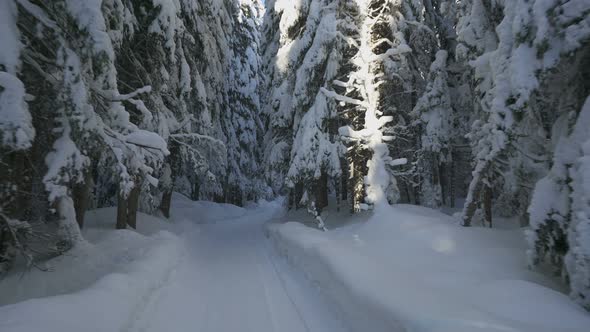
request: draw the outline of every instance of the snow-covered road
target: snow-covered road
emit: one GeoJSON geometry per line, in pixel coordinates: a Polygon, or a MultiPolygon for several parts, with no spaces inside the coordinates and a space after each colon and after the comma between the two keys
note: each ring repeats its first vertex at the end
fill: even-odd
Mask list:
{"type": "Polygon", "coordinates": [[[186,243],[186,253],[163,286],[152,293],[144,307],[140,309],[128,330],[154,332],[164,331],[227,332],[265,332],[344,331],[342,325],[332,314],[315,289],[305,278],[274,254],[264,234],[264,225],[273,215],[272,209],[247,209],[243,215],[221,220],[202,220],[203,216],[179,205],[177,212],[183,216],[184,222],[182,236],[186,243]],[[198,224],[188,218],[201,218],[198,224]]]}

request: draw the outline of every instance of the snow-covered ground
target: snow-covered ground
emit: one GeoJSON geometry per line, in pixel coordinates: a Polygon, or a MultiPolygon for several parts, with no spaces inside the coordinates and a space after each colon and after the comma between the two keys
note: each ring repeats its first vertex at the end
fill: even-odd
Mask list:
{"type": "Polygon", "coordinates": [[[334,317],[329,307],[306,279],[283,260],[276,257],[263,233],[263,224],[282,211],[280,203],[261,203],[244,209],[230,205],[205,202],[193,202],[177,194],[173,202],[172,222],[140,214],[137,232],[129,230],[114,231],[115,209],[104,209],[90,212],[85,233],[88,243],[64,256],[44,263],[53,272],[31,271],[24,274],[15,273],[0,282],[0,328],[1,332],[155,331],[177,331],[222,332],[249,331],[255,332],[346,331],[334,317]]]}
{"type": "Polygon", "coordinates": [[[353,331],[483,332],[514,331],[547,332],[590,331],[590,315],[561,293],[559,284],[553,280],[526,268],[524,235],[520,229],[506,229],[464,228],[457,226],[457,220],[436,211],[422,207],[399,205],[374,215],[367,222],[350,224],[324,233],[296,222],[268,225],[268,231],[275,245],[292,265],[303,271],[333,305],[338,314],[353,331]]]}
{"type": "Polygon", "coordinates": [[[323,232],[291,220],[304,221],[311,218],[300,211],[284,214],[281,202],[264,202],[241,208],[232,205],[190,201],[182,196],[174,195],[171,222],[141,214],[137,230],[113,230],[116,210],[112,208],[90,211],[84,233],[87,243],[64,256],[43,263],[51,272],[33,270],[24,274],[16,272],[0,282],[0,332],[136,331],[261,332],[346,331],[481,332],[485,331],[586,332],[590,326],[590,315],[570,300],[556,281],[526,268],[523,234],[521,229],[462,228],[456,225],[456,219],[426,208],[401,205],[389,208],[378,214],[362,213],[350,218],[346,211],[323,213],[330,231],[323,232]]]}

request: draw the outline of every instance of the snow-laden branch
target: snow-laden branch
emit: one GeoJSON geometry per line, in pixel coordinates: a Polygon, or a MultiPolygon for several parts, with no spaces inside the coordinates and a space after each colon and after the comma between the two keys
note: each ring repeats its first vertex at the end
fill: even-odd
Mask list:
{"type": "Polygon", "coordinates": [[[412,49],[406,44],[402,44],[395,48],[391,48],[384,53],[380,54],[374,54],[372,55],[370,60],[373,61],[381,61],[390,57],[393,56],[399,55],[412,52],[412,49]]]}
{"type": "Polygon", "coordinates": [[[126,101],[136,97],[141,94],[150,93],[152,89],[149,85],[145,86],[127,94],[121,94],[115,90],[104,90],[94,84],[91,84],[91,89],[104,98],[114,102],[119,101],[126,101]]]}
{"type": "Polygon", "coordinates": [[[165,155],[169,155],[170,153],[167,148],[167,144],[166,143],[161,136],[156,133],[143,130],[138,130],[124,136],[125,142],[144,148],[148,149],[152,149],[161,151],[165,155]]]}
{"type": "Polygon", "coordinates": [[[345,96],[339,94],[335,92],[322,87],[321,91],[327,97],[335,99],[342,102],[361,106],[365,108],[369,106],[366,102],[352,98],[345,96]]]}
{"type": "Polygon", "coordinates": [[[398,166],[406,165],[408,162],[407,158],[400,158],[396,159],[390,160],[388,164],[393,167],[398,166]]]}
{"type": "Polygon", "coordinates": [[[30,14],[38,20],[42,24],[49,28],[56,29],[57,25],[55,21],[51,20],[40,7],[34,4],[27,0],[16,0],[16,2],[30,14]]]}
{"type": "Polygon", "coordinates": [[[224,147],[225,148],[226,146],[224,142],[218,139],[211,136],[195,133],[181,133],[177,134],[171,134],[170,137],[175,139],[184,138],[194,139],[208,141],[212,143],[217,144],[224,147]]]}

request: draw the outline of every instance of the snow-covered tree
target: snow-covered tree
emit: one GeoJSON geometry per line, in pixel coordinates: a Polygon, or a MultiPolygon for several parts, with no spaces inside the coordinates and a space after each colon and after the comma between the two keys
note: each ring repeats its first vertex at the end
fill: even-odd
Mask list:
{"type": "Polygon", "coordinates": [[[259,96],[261,92],[263,80],[262,66],[260,58],[260,39],[259,28],[263,12],[262,4],[257,0],[243,0],[235,11],[236,18],[231,44],[231,70],[228,77],[229,95],[229,110],[225,113],[223,118],[228,147],[228,171],[225,188],[226,201],[232,203],[241,205],[244,200],[265,196],[268,192],[261,173],[260,156],[263,148],[257,143],[262,137],[262,121],[260,117],[261,104],[259,96]]]}
{"type": "MultiPolygon", "coordinates": [[[[577,1],[563,3],[559,1],[540,2],[518,1],[510,1],[502,4],[496,3],[491,6],[502,6],[502,21],[496,28],[498,42],[497,47],[484,53],[472,62],[476,69],[475,77],[481,81],[477,89],[481,95],[480,102],[485,117],[482,121],[476,122],[471,136],[472,148],[474,152],[475,164],[464,211],[464,223],[469,226],[484,188],[497,185],[498,180],[506,181],[506,175],[518,173],[511,171],[511,160],[518,158],[542,159],[521,146],[519,139],[526,130],[527,125],[543,116],[542,108],[537,108],[541,86],[553,69],[558,67],[562,60],[580,48],[588,38],[588,32],[584,22],[587,5],[577,1]]],[[[475,36],[483,34],[484,39],[477,42],[478,48],[487,47],[487,42],[493,39],[486,29],[480,29],[482,22],[495,17],[490,14],[484,16],[486,6],[482,6],[483,2],[473,1],[471,11],[476,16],[469,21],[471,28],[465,28],[468,37],[462,40],[476,40],[475,36]]]]}
{"type": "Polygon", "coordinates": [[[48,247],[63,251],[83,241],[79,229],[83,224],[85,210],[92,207],[118,205],[117,228],[136,227],[136,211],[154,212],[159,207],[168,215],[172,190],[185,190],[194,197],[200,192],[207,198],[224,191],[230,169],[226,161],[231,146],[231,159],[239,160],[248,198],[255,198],[254,193],[265,191],[265,185],[257,171],[260,130],[257,77],[259,73],[257,30],[261,6],[258,1],[119,0],[87,1],[62,0],[47,2],[23,0],[2,1],[0,36],[6,47],[0,52],[0,156],[3,167],[0,184],[2,203],[0,214],[0,264],[7,265],[14,259],[15,250],[25,248],[22,235],[42,224],[56,221],[55,237],[44,238],[48,247]],[[243,39],[232,42],[231,34],[239,32],[243,39]],[[224,119],[233,119],[233,126],[223,128],[224,119]],[[225,71],[235,63],[232,78],[225,71]],[[246,68],[252,71],[246,76],[238,75],[246,68]]]}
{"type": "Polygon", "coordinates": [[[304,193],[303,187],[309,188],[310,201],[314,201],[317,208],[321,210],[327,204],[328,184],[341,175],[340,161],[341,151],[334,124],[335,102],[327,99],[319,89],[330,86],[339,68],[340,45],[337,40],[338,21],[336,17],[345,2],[332,0],[314,0],[297,4],[287,1],[267,2],[267,13],[265,19],[265,56],[268,92],[265,98],[267,106],[266,115],[269,129],[266,140],[265,159],[268,177],[276,193],[288,188],[293,205],[298,205],[304,193]],[[278,29],[272,28],[278,20],[278,29]]]}
{"type": "Polygon", "coordinates": [[[588,263],[590,256],[587,238],[590,233],[589,223],[588,180],[590,176],[590,171],[588,159],[590,136],[588,129],[590,125],[590,96],[577,116],[570,134],[567,125],[560,128],[566,131],[557,134],[557,141],[553,159],[554,163],[548,175],[537,183],[529,209],[531,226],[527,234],[530,247],[528,254],[531,265],[536,265],[546,260],[558,268],[562,275],[569,278],[572,297],[586,307],[590,308],[589,296],[590,292],[590,267],[588,263]]]}
{"type": "Polygon", "coordinates": [[[446,176],[452,159],[451,133],[453,120],[453,114],[448,83],[447,64],[447,52],[443,50],[437,52],[435,61],[431,65],[426,91],[418,101],[413,111],[418,119],[417,124],[422,125],[421,148],[418,152],[418,162],[420,169],[419,173],[422,177],[421,186],[421,203],[426,206],[435,207],[442,206],[444,199],[443,185],[444,181],[442,177],[446,176]]]}

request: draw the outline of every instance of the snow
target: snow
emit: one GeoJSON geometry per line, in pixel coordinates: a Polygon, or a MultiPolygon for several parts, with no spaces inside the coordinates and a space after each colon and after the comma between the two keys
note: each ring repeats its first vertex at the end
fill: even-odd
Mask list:
{"type": "MultiPolygon", "coordinates": [[[[26,92],[23,83],[15,76],[8,72],[0,72],[0,136],[2,145],[16,149],[26,149],[31,146],[35,135],[35,131],[32,124],[32,119],[28,109],[28,106],[25,100],[26,92]]],[[[0,58],[0,64],[4,63],[0,58]]]]}
{"type": "Polygon", "coordinates": [[[4,332],[47,331],[175,331],[249,332],[274,331],[294,332],[307,331],[337,332],[346,330],[330,311],[329,306],[305,278],[273,253],[272,248],[264,236],[263,225],[282,211],[282,202],[262,202],[241,208],[232,205],[207,202],[194,202],[178,194],[174,194],[170,221],[142,214],[138,215],[138,230],[114,230],[116,207],[89,211],[84,232],[87,243],[79,246],[66,255],[51,260],[44,264],[53,272],[30,271],[22,275],[16,272],[0,283],[0,329],[4,332]]]}
{"type": "Polygon", "coordinates": [[[81,31],[85,30],[93,41],[93,48],[96,55],[104,52],[110,61],[115,59],[115,52],[110,37],[107,32],[106,24],[101,9],[103,0],[88,0],[84,1],[72,0],[66,0],[66,9],[76,20],[81,31]]]}
{"type": "Polygon", "coordinates": [[[11,0],[0,2],[0,39],[2,42],[3,46],[0,50],[0,64],[4,66],[4,71],[15,74],[17,69],[20,65],[20,53],[22,45],[19,39],[20,35],[16,25],[16,17],[17,11],[16,4],[11,0]]]}
{"type": "Polygon", "coordinates": [[[167,144],[161,136],[156,133],[144,130],[137,130],[125,136],[125,141],[129,143],[161,151],[166,155],[170,153],[167,148],[167,144]]]}
{"type": "Polygon", "coordinates": [[[17,10],[16,5],[12,0],[0,2],[0,39],[3,43],[0,52],[0,143],[5,146],[16,149],[26,149],[30,147],[34,138],[35,132],[32,125],[32,121],[25,98],[26,94],[24,84],[18,79],[17,75],[20,65],[20,54],[22,45],[19,39],[20,35],[16,25],[16,18],[17,10]]]}
{"type": "Polygon", "coordinates": [[[154,7],[159,7],[160,11],[156,20],[153,21],[148,30],[149,32],[161,35],[165,40],[165,45],[170,51],[170,61],[175,63],[176,59],[174,55],[176,48],[176,41],[175,41],[177,33],[181,34],[184,30],[183,23],[179,17],[181,8],[180,1],[176,0],[153,0],[152,2],[154,7]]]}
{"type": "Polygon", "coordinates": [[[113,331],[120,330],[127,324],[134,311],[140,308],[146,297],[164,281],[177,263],[182,253],[182,243],[178,237],[169,232],[161,230],[163,221],[143,214],[139,215],[139,232],[127,230],[114,231],[116,208],[108,208],[88,212],[84,234],[87,242],[75,248],[67,254],[41,264],[51,272],[45,272],[34,269],[25,273],[15,272],[0,283],[0,315],[0,331],[113,331]],[[32,318],[30,312],[35,312],[32,318]]]}
{"type": "Polygon", "coordinates": [[[587,313],[559,291],[558,283],[542,275],[527,269],[523,249],[525,245],[521,229],[510,230],[457,227],[459,221],[436,211],[422,207],[400,205],[377,210],[374,215],[361,224],[351,224],[325,233],[295,222],[268,225],[268,231],[276,247],[294,266],[304,271],[307,276],[334,305],[341,318],[355,331],[446,331],[450,332],[499,331],[587,331],[590,321],[587,313]]]}
{"type": "Polygon", "coordinates": [[[279,223],[285,220],[303,220],[306,215],[301,210],[284,215],[283,201],[251,203],[244,207],[200,201],[196,202],[174,193],[170,221],[139,213],[138,230],[114,230],[116,207],[88,211],[84,233],[86,241],[67,254],[42,263],[50,272],[32,270],[23,274],[16,270],[0,283],[0,329],[4,332],[23,331],[165,331],[323,331],[409,331],[464,332],[486,331],[583,332],[590,326],[589,315],[565,295],[554,280],[526,269],[523,236],[521,229],[458,228],[458,220],[431,209],[406,205],[382,208],[350,217],[327,210],[322,215],[331,231],[323,232],[296,222],[279,223]]]}

